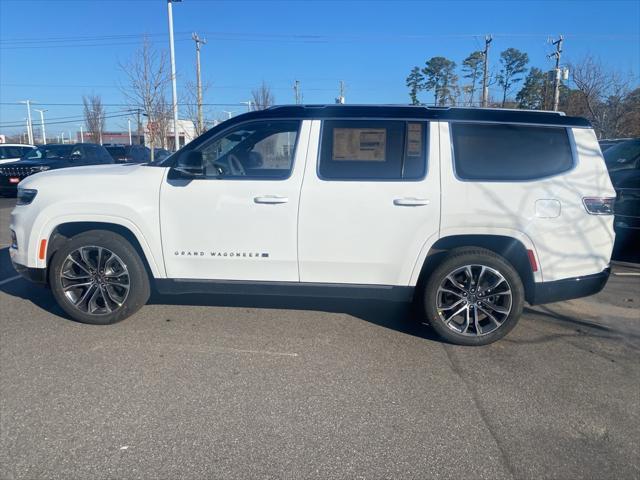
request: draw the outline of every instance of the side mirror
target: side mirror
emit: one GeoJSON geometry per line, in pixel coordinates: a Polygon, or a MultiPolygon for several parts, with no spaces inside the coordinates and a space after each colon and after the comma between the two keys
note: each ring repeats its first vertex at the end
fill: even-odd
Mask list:
{"type": "Polygon", "coordinates": [[[192,150],[183,153],[178,159],[177,163],[174,168],[174,170],[182,174],[193,177],[204,176],[205,172],[203,156],[201,151],[192,150]]]}

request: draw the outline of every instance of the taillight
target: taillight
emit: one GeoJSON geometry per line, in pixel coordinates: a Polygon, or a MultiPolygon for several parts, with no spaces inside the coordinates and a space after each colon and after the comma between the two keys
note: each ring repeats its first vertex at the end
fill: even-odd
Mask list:
{"type": "Polygon", "coordinates": [[[594,215],[610,215],[614,213],[614,209],[615,197],[583,197],[583,203],[588,213],[594,215]]]}

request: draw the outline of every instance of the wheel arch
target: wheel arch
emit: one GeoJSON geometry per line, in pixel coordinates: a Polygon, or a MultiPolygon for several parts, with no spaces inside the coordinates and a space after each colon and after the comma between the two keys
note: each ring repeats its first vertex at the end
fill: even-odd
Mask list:
{"type": "Polygon", "coordinates": [[[430,275],[444,259],[451,250],[466,247],[480,247],[491,251],[506,259],[515,269],[521,278],[525,291],[525,298],[528,302],[532,302],[535,286],[535,280],[526,246],[518,239],[508,235],[484,234],[458,234],[440,238],[430,247],[419,271],[416,283],[416,289],[422,289],[430,275]]]}
{"type": "Polygon", "coordinates": [[[69,239],[77,235],[88,231],[97,230],[103,230],[118,234],[127,240],[134,248],[140,257],[144,265],[150,280],[159,276],[159,271],[148,246],[141,234],[137,234],[129,227],[118,223],[108,222],[82,221],[68,221],[57,225],[52,229],[48,237],[46,257],[46,265],[49,265],[51,259],[57,250],[69,239]]]}

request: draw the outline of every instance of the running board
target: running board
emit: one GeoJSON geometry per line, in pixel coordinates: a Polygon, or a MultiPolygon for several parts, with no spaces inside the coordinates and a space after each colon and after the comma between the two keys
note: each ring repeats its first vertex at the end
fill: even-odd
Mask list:
{"type": "Polygon", "coordinates": [[[177,294],[212,294],[235,295],[265,295],[340,298],[373,299],[402,302],[411,301],[415,287],[403,286],[322,283],[285,282],[218,280],[163,279],[155,279],[155,285],[159,293],[168,295],[177,294]]]}

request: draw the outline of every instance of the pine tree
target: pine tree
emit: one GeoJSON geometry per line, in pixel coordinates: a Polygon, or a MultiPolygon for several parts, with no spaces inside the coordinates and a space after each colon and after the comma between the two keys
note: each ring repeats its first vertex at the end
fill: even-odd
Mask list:
{"type": "Polygon", "coordinates": [[[424,87],[424,78],[421,72],[419,67],[415,66],[411,71],[409,75],[406,80],[406,85],[409,89],[409,95],[411,99],[412,105],[420,105],[420,102],[418,98],[418,94],[424,87]]]}
{"type": "Polygon", "coordinates": [[[523,77],[517,77],[526,71],[526,66],[529,62],[528,55],[515,48],[509,48],[500,54],[500,60],[502,67],[498,75],[498,84],[503,88],[503,93],[502,106],[504,106],[508,95],[512,89],[513,85],[521,81],[523,77]]]}
{"type": "Polygon", "coordinates": [[[462,65],[463,77],[469,79],[471,82],[463,87],[466,93],[468,93],[468,105],[473,105],[473,104],[477,83],[481,76],[484,65],[484,56],[482,51],[474,51],[463,61],[462,65]]]}
{"type": "Polygon", "coordinates": [[[458,78],[455,74],[456,63],[444,57],[433,57],[426,62],[426,65],[422,72],[425,78],[424,87],[427,90],[433,90],[434,94],[434,104],[438,106],[444,106],[448,103],[452,105],[455,104],[455,98],[458,90],[457,83],[458,78]]]}

